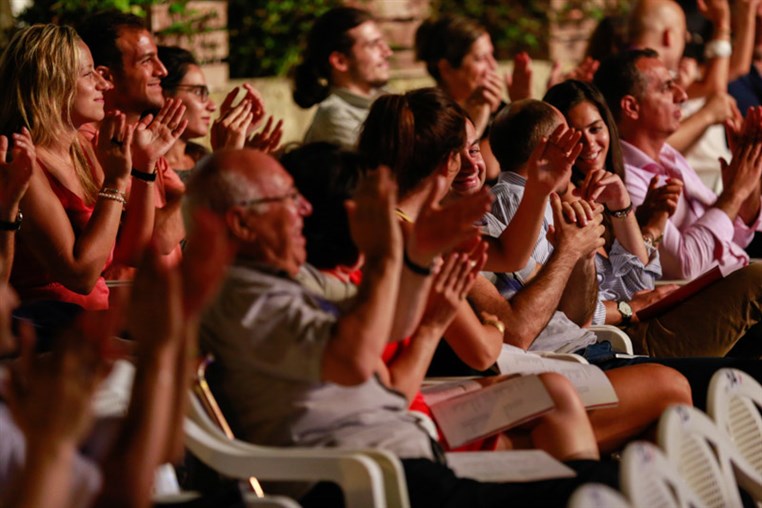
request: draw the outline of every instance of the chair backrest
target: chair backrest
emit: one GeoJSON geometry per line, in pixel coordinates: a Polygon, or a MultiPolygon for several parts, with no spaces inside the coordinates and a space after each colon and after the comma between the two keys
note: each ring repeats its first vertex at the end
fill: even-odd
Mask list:
{"type": "Polygon", "coordinates": [[[630,508],[631,504],[617,491],[606,485],[595,483],[588,483],[577,488],[570,498],[567,507],[570,508],[630,508]]]}
{"type": "MultiPolygon", "coordinates": [[[[206,463],[224,461],[227,469],[229,461],[235,463],[241,453],[257,456],[270,463],[266,471],[257,473],[265,480],[276,479],[279,473],[290,479],[327,479],[339,483],[344,490],[347,506],[386,506],[392,508],[409,508],[406,480],[399,459],[388,451],[371,449],[355,450],[350,451],[326,448],[305,449],[291,448],[274,448],[255,445],[236,439],[221,410],[207,381],[206,372],[215,360],[210,354],[198,366],[188,415],[190,422],[186,422],[186,437],[193,452],[205,454],[206,463]],[[376,500],[369,505],[369,498],[376,500]],[[267,476],[274,473],[275,479],[267,476]]],[[[254,477],[249,479],[259,488],[259,484],[254,477]]]]}
{"type": "Polygon", "coordinates": [[[622,491],[629,499],[633,508],[698,508],[706,506],[697,495],[680,475],[675,465],[666,458],[660,449],[650,443],[642,441],[637,441],[628,445],[623,453],[620,471],[620,482],[622,491]]]}
{"type": "Polygon", "coordinates": [[[713,376],[709,386],[707,401],[707,407],[708,413],[720,429],[726,432],[734,443],[739,451],[754,468],[758,473],[762,474],[762,417],[760,413],[762,409],[762,387],[757,381],[747,374],[741,371],[733,369],[720,369],[713,376]]]}
{"type": "MultiPolygon", "coordinates": [[[[212,392],[206,376],[208,367],[215,361],[213,355],[207,355],[199,361],[196,371],[196,377],[193,384],[193,393],[197,398],[209,418],[225,435],[228,439],[233,440],[235,437],[212,392]]],[[[252,491],[259,497],[264,497],[264,492],[260,484],[256,478],[250,476],[248,483],[252,491]]]]}
{"type": "Polygon", "coordinates": [[[691,406],[681,405],[673,405],[664,412],[659,422],[658,441],[666,456],[677,465],[678,470],[687,483],[707,506],[720,508],[742,506],[738,488],[739,483],[755,500],[762,500],[762,478],[738,451],[728,437],[716,427],[709,417],[691,406]]]}

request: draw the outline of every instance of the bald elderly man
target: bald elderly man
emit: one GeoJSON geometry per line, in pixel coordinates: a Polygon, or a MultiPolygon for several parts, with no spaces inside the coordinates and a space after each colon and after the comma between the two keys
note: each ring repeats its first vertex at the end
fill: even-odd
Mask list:
{"type": "MultiPolygon", "coordinates": [[[[446,465],[440,449],[407,408],[405,397],[383,386],[373,372],[390,335],[401,272],[406,271],[400,227],[395,215],[396,187],[385,170],[367,182],[351,209],[350,218],[354,239],[366,260],[362,282],[353,305],[344,313],[308,291],[293,278],[305,261],[305,244],[302,229],[303,219],[311,213],[311,206],[294,187],[293,181],[277,161],[259,152],[245,150],[216,153],[200,163],[197,174],[189,181],[187,195],[191,209],[205,208],[222,217],[239,252],[218,297],[201,321],[201,339],[205,348],[216,355],[222,371],[220,388],[232,411],[227,415],[245,440],[276,446],[327,446],[351,448],[382,448],[402,458],[412,507],[562,506],[577,486],[591,480],[616,483],[616,466],[587,459],[568,462],[578,472],[575,478],[516,484],[492,484],[457,478],[446,465]]],[[[341,500],[325,492],[300,499],[304,506],[340,506],[341,500]]],[[[442,248],[457,239],[448,238],[442,248]]]]}

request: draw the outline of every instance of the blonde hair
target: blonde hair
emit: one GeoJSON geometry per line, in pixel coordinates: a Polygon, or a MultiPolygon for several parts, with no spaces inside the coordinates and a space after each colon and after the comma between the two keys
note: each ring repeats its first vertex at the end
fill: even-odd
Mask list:
{"type": "MultiPolygon", "coordinates": [[[[5,88],[4,100],[0,101],[0,132],[8,136],[24,127],[30,131],[34,144],[41,147],[50,146],[66,132],[75,129],[71,117],[71,113],[81,61],[79,44],[81,40],[72,27],[49,24],[45,25],[38,24],[22,29],[14,35],[0,58],[0,82],[5,88]]],[[[94,202],[99,188],[94,180],[85,150],[76,137],[68,151],[85,193],[86,201],[94,202]]]]}

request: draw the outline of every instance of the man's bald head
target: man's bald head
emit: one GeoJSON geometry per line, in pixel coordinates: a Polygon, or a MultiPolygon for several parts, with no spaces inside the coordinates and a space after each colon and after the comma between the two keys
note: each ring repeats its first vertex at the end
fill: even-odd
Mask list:
{"type": "Polygon", "coordinates": [[[220,150],[206,157],[200,161],[186,190],[186,197],[190,207],[201,206],[221,215],[235,204],[262,197],[266,188],[268,176],[276,175],[285,172],[280,163],[270,156],[260,151],[245,149],[243,150],[220,150]]]}
{"type": "Polygon", "coordinates": [[[639,0],[631,12],[629,20],[629,41],[631,45],[640,48],[651,48],[657,51],[667,67],[673,71],[677,69],[685,47],[687,30],[685,14],[679,4],[673,0],[639,0]]]}
{"type": "Polygon", "coordinates": [[[190,180],[186,192],[188,212],[193,213],[199,208],[207,209],[222,217],[230,236],[237,243],[238,255],[295,275],[306,259],[306,244],[302,231],[304,218],[312,213],[311,205],[294,187],[293,179],[275,159],[259,151],[245,149],[218,151],[202,160],[190,180]]]}

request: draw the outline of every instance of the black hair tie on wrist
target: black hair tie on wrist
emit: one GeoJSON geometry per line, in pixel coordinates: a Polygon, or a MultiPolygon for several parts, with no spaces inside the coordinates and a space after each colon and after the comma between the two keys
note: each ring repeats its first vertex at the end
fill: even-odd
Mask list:
{"type": "Polygon", "coordinates": [[[154,182],[157,177],[157,172],[150,172],[152,173],[142,171],[132,168],[131,172],[131,176],[143,181],[150,182],[154,182]]]}

